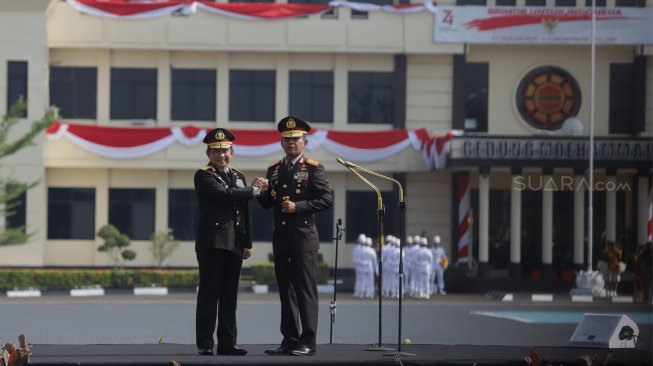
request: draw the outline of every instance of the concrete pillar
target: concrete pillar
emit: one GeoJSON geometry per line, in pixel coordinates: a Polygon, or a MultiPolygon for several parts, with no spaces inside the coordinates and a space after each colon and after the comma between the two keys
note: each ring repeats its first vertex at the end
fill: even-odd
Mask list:
{"type": "Polygon", "coordinates": [[[637,235],[637,243],[640,244],[647,242],[649,209],[651,204],[648,188],[649,176],[645,175],[641,175],[638,177],[637,198],[638,202],[637,235]]]}
{"type": "Polygon", "coordinates": [[[543,175],[542,198],[542,253],[542,274],[543,278],[550,278],[552,275],[552,263],[553,241],[553,195],[552,184],[550,184],[552,177],[551,175],[543,175]]]}
{"type": "Polygon", "coordinates": [[[479,179],[479,277],[489,277],[490,272],[489,263],[489,208],[489,171],[485,170],[480,172],[479,179]]]}
{"type": "Polygon", "coordinates": [[[575,175],[574,182],[574,191],[573,195],[574,199],[574,216],[573,251],[573,262],[575,270],[579,270],[584,269],[585,233],[585,202],[584,198],[585,192],[584,175],[575,175]]]}
{"type": "Polygon", "coordinates": [[[609,174],[606,178],[605,190],[606,192],[606,210],[605,214],[606,226],[606,241],[616,242],[616,189],[613,188],[616,187],[616,175],[608,173],[609,174]]]}
{"type": "Polygon", "coordinates": [[[511,197],[511,212],[510,241],[510,277],[517,278],[521,276],[521,207],[521,202],[523,185],[520,185],[517,179],[519,177],[518,172],[513,172],[512,178],[511,197]]]}

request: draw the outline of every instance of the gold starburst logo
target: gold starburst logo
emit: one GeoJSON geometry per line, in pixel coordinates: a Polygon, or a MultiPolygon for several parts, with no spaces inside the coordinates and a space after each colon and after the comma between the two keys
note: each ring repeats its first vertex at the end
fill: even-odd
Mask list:
{"type": "Polygon", "coordinates": [[[290,118],[286,123],[286,127],[290,129],[294,128],[296,127],[296,123],[293,118],[290,118]]]}
{"type": "Polygon", "coordinates": [[[225,139],[225,134],[221,131],[217,131],[219,132],[216,132],[215,136],[216,140],[220,141],[225,139]]]}

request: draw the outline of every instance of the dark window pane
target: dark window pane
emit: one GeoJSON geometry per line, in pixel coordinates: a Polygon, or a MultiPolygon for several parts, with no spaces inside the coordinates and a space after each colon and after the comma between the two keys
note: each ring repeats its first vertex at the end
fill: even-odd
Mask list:
{"type": "MultiPolygon", "coordinates": [[[[595,0],[595,7],[606,7],[606,0],[595,0]]],[[[587,7],[591,7],[592,5],[592,0],[585,0],[585,6],[587,7]]]]}
{"type": "Polygon", "coordinates": [[[348,123],[392,123],[394,111],[394,75],[390,72],[350,72],[348,83],[348,123]]]}
{"type": "Polygon", "coordinates": [[[488,128],[487,120],[488,110],[488,82],[489,76],[487,63],[467,63],[465,66],[465,130],[472,131],[487,132],[488,128]]]}
{"type": "Polygon", "coordinates": [[[515,6],[516,4],[516,0],[496,0],[496,5],[499,6],[515,6]]]}
{"type": "MultiPolygon", "coordinates": [[[[393,4],[393,0],[354,0],[356,1],[351,1],[353,2],[370,3],[378,5],[391,5],[393,4]]],[[[351,16],[352,18],[361,19],[366,19],[368,16],[368,12],[362,11],[360,11],[352,9],[351,12],[351,16]]]]}
{"type": "Polygon", "coordinates": [[[215,120],[216,110],[216,71],[206,69],[172,69],[171,114],[172,120],[212,121],[215,120]]]}
{"type": "Polygon", "coordinates": [[[555,6],[558,7],[575,7],[576,5],[576,0],[555,0],[555,6]]]}
{"type": "MultiPolygon", "coordinates": [[[[7,112],[15,102],[22,96],[27,100],[28,94],[28,61],[8,61],[7,76],[7,112]]],[[[27,117],[27,108],[21,113],[20,117],[24,118],[27,117]]]]}
{"type": "Polygon", "coordinates": [[[457,5],[471,5],[486,6],[487,4],[486,0],[458,0],[457,3],[457,5]]]}
{"type": "Polygon", "coordinates": [[[170,189],[168,194],[169,198],[168,217],[168,226],[172,229],[175,239],[189,241],[194,241],[196,236],[196,232],[199,219],[199,212],[196,195],[194,189],[170,189]]]}
{"type": "Polygon", "coordinates": [[[109,223],[114,225],[123,233],[130,237],[131,240],[148,240],[154,231],[155,199],[155,189],[125,189],[111,188],[109,191],[109,223]]]}
{"type": "Polygon", "coordinates": [[[309,121],[316,122],[333,122],[333,72],[329,71],[290,71],[289,76],[290,81],[289,92],[289,114],[302,117],[309,121]]]}
{"type": "Polygon", "coordinates": [[[48,231],[47,235],[48,239],[93,239],[95,235],[95,189],[91,188],[54,188],[50,187],[48,191],[48,231]]]}
{"type": "Polygon", "coordinates": [[[268,70],[230,70],[229,119],[233,121],[274,121],[275,117],[275,99],[276,71],[268,70]]]}
{"type": "Polygon", "coordinates": [[[615,0],[615,6],[618,7],[632,7],[645,6],[643,5],[639,5],[645,3],[645,1],[631,0],[615,0]]]}
{"type": "Polygon", "coordinates": [[[526,6],[546,6],[546,0],[526,0],[525,3],[526,6]]]}
{"type": "Polygon", "coordinates": [[[260,241],[271,242],[274,222],[272,209],[265,209],[257,202],[253,202],[249,205],[250,215],[250,228],[252,235],[252,241],[260,241]]]}
{"type": "MultiPolygon", "coordinates": [[[[377,194],[375,192],[361,191],[348,191],[346,199],[347,204],[346,213],[346,221],[344,222],[346,238],[346,242],[356,242],[358,235],[362,233],[377,240],[379,235],[377,194]]],[[[384,221],[384,234],[390,234],[395,236],[399,236],[399,214],[393,192],[388,191],[386,192],[381,192],[385,202],[394,202],[391,204],[385,203],[384,221]]]]}
{"type": "Polygon", "coordinates": [[[633,133],[633,124],[634,114],[632,100],[633,102],[633,64],[610,64],[610,71],[609,102],[609,133],[633,133]]]}
{"type": "Polygon", "coordinates": [[[50,104],[56,105],[59,109],[60,115],[65,118],[81,118],[96,119],[97,90],[97,68],[68,67],[56,67],[52,66],[50,69],[50,81],[49,85],[50,97],[50,104]]]}
{"type": "Polygon", "coordinates": [[[111,68],[111,82],[110,119],[156,119],[157,69],[143,69],[111,68]]]}
{"type": "MultiPolygon", "coordinates": [[[[26,224],[26,200],[27,196],[25,191],[24,191],[12,199],[7,201],[5,209],[10,213],[5,216],[5,222],[6,228],[16,228],[23,227],[23,233],[24,231],[24,227],[26,224]]],[[[20,188],[15,184],[9,183],[6,187],[7,191],[16,188],[20,188]]],[[[24,190],[25,186],[21,185],[24,190]]]]}

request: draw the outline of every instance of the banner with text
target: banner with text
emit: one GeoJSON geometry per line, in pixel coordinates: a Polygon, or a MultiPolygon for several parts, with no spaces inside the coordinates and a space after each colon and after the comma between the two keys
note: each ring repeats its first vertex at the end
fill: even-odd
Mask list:
{"type": "MultiPolygon", "coordinates": [[[[439,6],[439,11],[434,14],[435,18],[434,38],[435,42],[448,42],[478,44],[590,44],[592,29],[592,8],[553,8],[507,7],[455,6],[439,6]]],[[[653,44],[653,8],[596,8],[595,13],[595,44],[653,44]]]]}

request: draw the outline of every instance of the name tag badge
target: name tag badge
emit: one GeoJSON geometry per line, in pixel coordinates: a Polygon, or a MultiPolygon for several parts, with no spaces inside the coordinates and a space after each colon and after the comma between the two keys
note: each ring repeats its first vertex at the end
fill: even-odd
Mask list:
{"type": "Polygon", "coordinates": [[[240,188],[245,187],[245,185],[242,179],[237,179],[236,182],[236,186],[240,188]]]}

